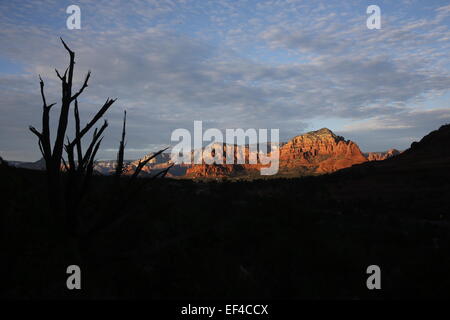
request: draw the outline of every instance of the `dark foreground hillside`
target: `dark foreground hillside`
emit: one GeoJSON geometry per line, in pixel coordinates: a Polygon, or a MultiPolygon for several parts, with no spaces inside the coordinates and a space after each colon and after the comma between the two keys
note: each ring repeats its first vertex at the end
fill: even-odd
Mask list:
{"type": "MultiPolygon", "coordinates": [[[[442,157],[433,165],[426,161],[418,166],[407,152],[404,160],[394,159],[341,171],[331,175],[293,179],[277,179],[248,181],[198,182],[186,180],[162,179],[148,185],[126,209],[129,214],[125,220],[96,236],[84,261],[79,262],[78,255],[68,242],[59,218],[50,216],[46,203],[45,180],[42,172],[2,167],[0,171],[2,202],[2,296],[10,298],[291,298],[355,298],[450,297],[450,164],[442,157]],[[66,266],[80,263],[82,274],[82,290],[75,292],[66,289],[66,266]],[[373,264],[380,265],[382,274],[382,291],[369,291],[366,286],[366,268],[373,264]]],[[[113,177],[96,177],[94,184],[95,193],[88,202],[88,215],[105,214],[111,197],[103,191],[113,177]]]]}

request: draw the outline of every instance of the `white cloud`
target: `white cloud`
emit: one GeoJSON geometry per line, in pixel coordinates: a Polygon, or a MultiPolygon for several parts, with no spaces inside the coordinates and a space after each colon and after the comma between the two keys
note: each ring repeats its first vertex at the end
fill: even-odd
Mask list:
{"type": "MultiPolygon", "coordinates": [[[[58,102],[59,86],[52,68],[63,69],[67,62],[66,53],[58,41],[61,34],[77,53],[76,82],[80,83],[89,68],[93,72],[89,86],[79,103],[85,120],[108,97],[119,97],[108,116],[111,124],[104,141],[102,157],[117,146],[123,109],[129,109],[128,147],[130,152],[143,152],[150,145],[168,144],[171,131],[178,127],[191,128],[194,120],[204,120],[208,125],[220,128],[233,127],[280,128],[282,140],[302,132],[313,118],[337,117],[356,122],[345,130],[355,133],[365,130],[417,133],[447,119],[447,113],[430,113],[440,121],[432,121],[419,110],[411,110],[411,105],[416,106],[434,96],[450,90],[448,55],[450,31],[448,25],[439,23],[447,12],[446,7],[437,8],[433,18],[404,19],[390,15],[384,21],[382,31],[374,32],[365,28],[365,16],[349,16],[332,2],[316,6],[306,2],[260,2],[249,14],[243,2],[224,2],[220,4],[127,1],[131,5],[123,6],[121,2],[79,1],[86,20],[82,32],[75,33],[56,26],[31,22],[25,7],[10,8],[7,4],[1,3],[0,35],[1,57],[23,65],[25,72],[19,75],[0,74],[1,136],[14,139],[1,139],[0,150],[37,150],[34,137],[25,130],[28,124],[39,125],[40,101],[37,78],[38,72],[44,77],[49,101],[58,102]],[[23,23],[12,15],[6,15],[12,11],[25,17],[23,23]]],[[[55,10],[48,16],[48,20],[65,18],[64,10],[55,10]]],[[[49,3],[36,10],[41,14],[56,4],[49,3]]],[[[369,135],[361,135],[363,143],[370,145],[369,135]]]]}

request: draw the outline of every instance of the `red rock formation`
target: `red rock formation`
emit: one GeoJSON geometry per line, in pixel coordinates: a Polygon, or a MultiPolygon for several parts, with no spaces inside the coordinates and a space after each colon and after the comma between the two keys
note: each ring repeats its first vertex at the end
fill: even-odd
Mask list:
{"type": "Polygon", "coordinates": [[[369,161],[378,161],[385,160],[396,155],[400,154],[400,151],[399,151],[395,149],[389,149],[388,151],[384,152],[368,152],[366,156],[369,161]]]}
{"type": "MultiPolygon", "coordinates": [[[[298,176],[299,175],[328,173],[370,160],[381,160],[399,153],[396,149],[392,149],[385,153],[369,153],[366,158],[355,143],[335,134],[328,129],[324,128],[319,130],[296,136],[280,147],[279,170],[280,175],[298,176]]],[[[249,158],[252,153],[251,148],[239,146],[234,146],[234,164],[182,164],[173,166],[169,172],[169,176],[192,178],[211,178],[260,176],[261,164],[249,164],[249,158]],[[238,148],[242,148],[245,162],[239,165],[237,159],[239,155],[238,148]]],[[[172,165],[169,153],[163,153],[148,162],[142,171],[142,175],[152,175],[172,165]]],[[[96,170],[105,174],[112,174],[115,169],[115,161],[104,161],[96,164],[96,170]]],[[[225,159],[228,146],[221,143],[213,145],[211,154],[206,157],[212,159],[220,151],[225,159]]],[[[124,170],[124,175],[131,175],[139,164],[139,160],[128,163],[124,170]]],[[[149,154],[140,160],[144,160],[153,154],[149,154]]]]}
{"type": "Polygon", "coordinates": [[[319,130],[311,132],[295,137],[280,148],[280,167],[284,169],[289,169],[301,167],[311,169],[316,173],[328,173],[360,163],[367,161],[357,145],[354,142],[345,140],[343,137],[335,135],[331,130],[324,128],[319,130]]]}
{"type": "Polygon", "coordinates": [[[221,152],[223,157],[224,164],[193,164],[187,169],[186,176],[192,178],[217,178],[230,177],[249,174],[258,171],[262,164],[249,164],[249,159],[250,151],[248,147],[236,146],[233,147],[234,153],[234,164],[225,164],[226,158],[226,154],[228,146],[224,144],[213,144],[211,155],[204,155],[203,159],[208,158],[213,159],[216,152],[221,152]],[[244,164],[238,164],[237,158],[242,156],[243,154],[244,164]],[[240,148],[242,151],[242,155],[240,155],[240,148]]]}
{"type": "Polygon", "coordinates": [[[197,178],[201,177],[208,178],[218,178],[229,177],[234,176],[240,173],[245,173],[245,169],[242,165],[234,164],[236,165],[228,164],[210,164],[212,165],[204,164],[197,164],[199,165],[194,165],[187,169],[186,176],[193,178],[197,178]]]}
{"type": "MultiPolygon", "coordinates": [[[[319,130],[296,136],[287,143],[280,147],[280,173],[295,169],[300,169],[312,173],[328,173],[357,164],[368,161],[361,152],[359,148],[354,142],[345,140],[344,138],[336,135],[328,129],[324,128],[319,130]]],[[[253,165],[249,164],[237,165],[213,165],[199,164],[193,166],[187,170],[187,176],[192,177],[201,177],[212,178],[253,174],[262,167],[260,164],[253,165]]],[[[248,157],[248,148],[245,148],[246,158],[248,157]]],[[[226,149],[225,145],[222,150],[226,149]]]]}

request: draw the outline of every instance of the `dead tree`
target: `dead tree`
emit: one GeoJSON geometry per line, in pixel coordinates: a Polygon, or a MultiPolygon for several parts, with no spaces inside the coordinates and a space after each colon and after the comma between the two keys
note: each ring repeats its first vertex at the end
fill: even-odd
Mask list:
{"type": "MultiPolygon", "coordinates": [[[[91,226],[90,230],[82,230],[80,221],[82,200],[88,191],[94,171],[95,158],[103,138],[103,134],[109,123],[105,120],[100,128],[95,128],[90,142],[85,152],[82,147],[82,140],[95,126],[116,100],[108,98],[92,119],[83,127],[81,126],[78,102],[78,98],[88,86],[88,81],[92,73],[88,72],[80,89],[72,94],[72,84],[75,61],[75,54],[61,38],[62,44],[69,54],[69,64],[63,75],[55,69],[56,74],[61,81],[62,89],[61,108],[56,136],[52,147],[50,132],[50,112],[55,103],[47,104],[44,89],[44,82],[40,76],[40,91],[43,104],[42,119],[42,130],[40,131],[30,125],[30,129],[38,138],[38,145],[45,161],[48,185],[48,195],[50,208],[55,214],[62,213],[69,233],[85,247],[92,235],[124,217],[122,213],[125,205],[142,186],[142,184],[134,184],[143,167],[153,158],[162,153],[165,149],[140,162],[128,182],[134,185],[128,189],[128,194],[122,194],[120,189],[117,198],[121,202],[114,206],[114,211],[97,219],[97,223],[91,226]],[[71,105],[74,105],[73,114],[75,125],[74,139],[70,140],[67,136],[67,130],[71,105]],[[65,171],[64,180],[62,174],[62,165],[65,171]],[[63,154],[65,150],[66,160],[63,154]]],[[[121,140],[119,148],[115,173],[116,178],[116,187],[120,185],[120,177],[124,170],[124,157],[126,126],[126,110],[124,116],[121,140]]],[[[165,176],[170,167],[147,179],[152,180],[158,177],[165,176]]]]}
{"type": "Polygon", "coordinates": [[[94,160],[102,139],[102,135],[108,124],[106,119],[100,129],[95,129],[92,139],[87,149],[83,154],[82,147],[82,139],[97,123],[116,100],[108,98],[92,119],[81,129],[78,105],[78,98],[87,87],[91,72],[88,72],[80,89],[73,93],[73,81],[75,61],[75,52],[68,47],[65,42],[61,39],[62,44],[69,54],[69,64],[63,75],[55,68],[56,73],[61,82],[62,90],[61,107],[56,135],[52,146],[50,134],[50,112],[55,103],[47,104],[44,89],[44,82],[40,76],[40,91],[43,104],[42,119],[42,128],[40,132],[31,125],[30,130],[37,136],[40,150],[45,161],[48,185],[48,191],[50,208],[56,212],[65,212],[67,225],[72,233],[76,228],[74,216],[80,198],[86,189],[92,175],[94,160]],[[69,121],[70,108],[74,102],[75,136],[71,142],[68,137],[65,145],[64,141],[67,135],[67,128],[69,121]],[[64,196],[62,192],[61,169],[62,164],[68,173],[68,180],[64,196]],[[67,163],[64,159],[63,153],[65,149],[67,157],[67,163]],[[77,162],[74,154],[76,148],[77,162]]]}

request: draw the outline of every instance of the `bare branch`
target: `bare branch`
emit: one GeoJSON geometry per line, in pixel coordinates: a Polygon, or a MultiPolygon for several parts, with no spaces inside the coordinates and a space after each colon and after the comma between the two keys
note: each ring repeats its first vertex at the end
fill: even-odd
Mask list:
{"type": "Polygon", "coordinates": [[[66,74],[63,75],[65,76],[61,76],[58,70],[55,68],[55,71],[58,77],[61,81],[65,82],[65,78],[66,74]]]}
{"type": "Polygon", "coordinates": [[[87,175],[90,176],[91,176],[93,172],[93,168],[95,160],[96,155],[98,151],[100,145],[103,139],[103,136],[96,144],[93,151],[91,156],[89,160],[89,162],[87,166],[87,175]]]}
{"type": "Polygon", "coordinates": [[[56,68],[55,67],[55,71],[59,79],[64,83],[66,83],[66,78],[69,67],[68,66],[65,70],[64,74],[62,77],[56,68]]]}
{"type": "Polygon", "coordinates": [[[43,102],[43,108],[47,107],[46,100],[44,92],[44,82],[39,74],[40,84],[40,89],[41,95],[43,102]]]}
{"type": "Polygon", "coordinates": [[[168,172],[174,165],[175,164],[172,164],[165,169],[159,172],[153,176],[152,175],[152,179],[159,178],[157,177],[162,177],[162,178],[166,176],[168,172]]]}
{"type": "Polygon", "coordinates": [[[169,148],[170,147],[167,147],[157,152],[151,156],[144,160],[140,160],[139,163],[132,176],[131,179],[132,180],[136,179],[139,174],[145,165],[151,160],[169,148]]]}
{"type": "Polygon", "coordinates": [[[44,159],[46,159],[46,156],[44,152],[41,139],[38,140],[38,145],[41,153],[44,159]]]}
{"type": "MultiPolygon", "coordinates": [[[[67,144],[64,145],[64,148],[66,152],[68,158],[69,166],[69,170],[67,171],[74,172],[76,168],[74,153],[73,146],[71,146],[70,142],[68,137],[66,137],[67,141],[67,144]]],[[[60,158],[63,159],[63,157],[60,158]]]]}
{"type": "Polygon", "coordinates": [[[96,127],[93,137],[91,142],[83,158],[81,163],[79,163],[79,166],[81,166],[81,171],[86,167],[88,163],[92,153],[95,148],[98,139],[99,139],[103,132],[108,126],[108,121],[107,123],[106,119],[100,130],[98,132],[96,127]]]}
{"type": "Polygon", "coordinates": [[[60,39],[62,43],[65,48],[69,53],[70,55],[74,55],[74,53],[66,44],[62,38],[61,36],[60,39]]]}
{"type": "Polygon", "coordinates": [[[90,72],[89,70],[86,76],[83,84],[79,91],[73,96],[71,98],[72,101],[77,99],[79,95],[83,92],[86,87],[88,87],[88,82],[91,74],[91,70],[90,72]]]}
{"type": "MultiPolygon", "coordinates": [[[[77,138],[80,134],[80,121],[78,105],[78,101],[76,100],[75,100],[75,104],[74,111],[76,136],[77,138]]],[[[82,159],[82,154],[81,139],[78,139],[77,144],[76,142],[78,161],[78,163],[79,165],[82,159]]]]}
{"type": "Polygon", "coordinates": [[[122,137],[120,142],[119,149],[117,157],[117,162],[116,167],[115,174],[118,178],[123,173],[124,163],[124,153],[125,145],[126,125],[126,109],[124,112],[123,126],[122,133],[122,137]]]}
{"type": "Polygon", "coordinates": [[[103,136],[96,144],[93,151],[86,168],[86,172],[85,177],[83,182],[83,186],[81,190],[80,195],[81,196],[88,190],[89,186],[93,173],[93,169],[94,165],[95,157],[98,151],[100,145],[103,139],[103,136]]]}
{"type": "Polygon", "coordinates": [[[57,72],[58,76],[62,82],[62,101],[60,114],[59,118],[58,127],[53,149],[52,160],[54,163],[54,167],[59,171],[63,151],[64,147],[64,137],[66,133],[68,122],[68,118],[72,94],[72,82],[75,60],[75,53],[71,50],[68,47],[61,37],[61,40],[65,48],[69,52],[70,58],[69,65],[63,77],[57,72]]]}
{"type": "Polygon", "coordinates": [[[65,160],[63,159],[65,158],[61,158],[62,161],[65,169],[67,173],[68,171],[69,173],[69,168],[65,160]]]}
{"type": "Polygon", "coordinates": [[[43,102],[42,125],[42,135],[40,139],[40,147],[46,160],[51,158],[50,134],[49,123],[49,113],[51,108],[55,103],[48,105],[46,101],[44,89],[44,82],[39,74],[40,83],[40,87],[41,97],[43,102]]]}
{"type": "Polygon", "coordinates": [[[80,132],[80,133],[72,142],[74,145],[80,141],[83,137],[95,124],[104,114],[117,99],[110,99],[108,98],[102,107],[97,113],[94,117],[80,132]]]}
{"type": "MultiPolygon", "coordinates": [[[[88,164],[87,163],[86,178],[88,178],[89,179],[93,172],[93,167],[95,159],[95,157],[98,151],[100,145],[103,139],[103,136],[96,144],[92,152],[92,154],[90,157],[88,164]]],[[[85,181],[86,183],[86,180],[85,181]]],[[[86,186],[87,188],[87,185],[86,186]]]]}
{"type": "Polygon", "coordinates": [[[37,129],[32,126],[29,126],[29,130],[35,134],[40,140],[42,139],[42,135],[37,129]]]}

